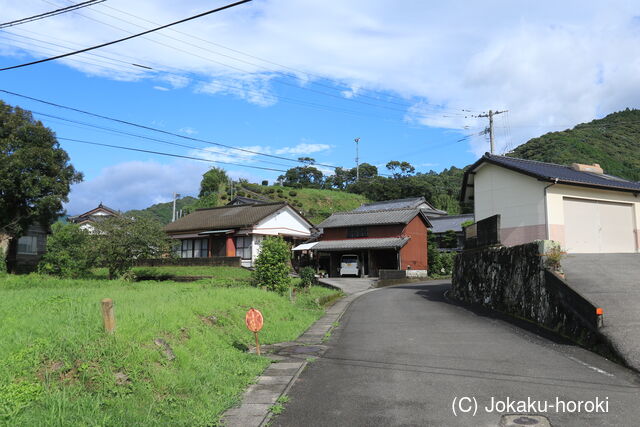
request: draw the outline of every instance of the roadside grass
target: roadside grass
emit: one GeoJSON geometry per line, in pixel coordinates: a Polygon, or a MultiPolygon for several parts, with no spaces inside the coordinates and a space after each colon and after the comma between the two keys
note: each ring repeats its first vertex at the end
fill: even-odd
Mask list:
{"type": "MultiPolygon", "coordinates": [[[[173,277],[180,276],[192,277],[195,276],[210,276],[220,280],[229,280],[238,282],[249,281],[251,276],[251,271],[238,267],[216,266],[159,266],[157,267],[135,267],[132,269],[136,276],[151,279],[157,278],[160,279],[169,279],[173,277]]],[[[92,278],[99,279],[108,279],[108,272],[106,268],[94,268],[92,271],[92,278]]]]}
{"type": "Polygon", "coordinates": [[[216,425],[222,412],[238,401],[242,392],[269,363],[268,359],[240,351],[253,343],[253,336],[244,326],[244,313],[252,306],[262,311],[266,322],[259,339],[265,344],[293,340],[324,313],[315,301],[336,291],[313,286],[309,293],[300,293],[293,304],[289,298],[246,285],[229,287],[204,281],[185,283],[144,281],[135,283],[121,281],[57,279],[33,274],[25,276],[7,276],[0,279],[0,425],[24,426],[43,425],[61,426],[78,425],[180,425],[196,426],[216,425]],[[99,301],[106,297],[114,299],[117,326],[114,336],[103,333],[99,301]],[[162,349],[153,343],[156,338],[164,339],[175,355],[175,360],[169,360],[162,349]]]}

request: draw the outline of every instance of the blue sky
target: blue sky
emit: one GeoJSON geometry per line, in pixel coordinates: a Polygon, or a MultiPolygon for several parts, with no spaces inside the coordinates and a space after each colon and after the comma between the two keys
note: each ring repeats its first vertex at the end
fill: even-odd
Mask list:
{"type": "MultiPolygon", "coordinates": [[[[494,13],[486,14],[487,5],[455,2],[446,5],[416,1],[404,1],[401,9],[389,1],[358,1],[348,2],[260,0],[177,27],[179,33],[168,31],[96,51],[57,61],[1,72],[0,89],[6,90],[196,138],[289,158],[309,156],[325,164],[354,167],[354,137],[360,137],[360,160],[382,167],[388,160],[407,160],[421,172],[469,164],[489,148],[486,137],[478,134],[487,122],[470,116],[491,108],[510,110],[496,119],[496,141],[500,153],[543,133],[566,128],[627,107],[637,107],[640,93],[638,7],[631,2],[616,2],[616,7],[590,2],[539,2],[525,10],[508,2],[493,2],[494,13]],[[154,68],[147,70],[130,65],[134,62],[154,68]]],[[[188,196],[197,193],[201,174],[213,164],[61,141],[76,168],[85,174],[85,182],[74,186],[67,209],[72,215],[91,208],[101,202],[123,211],[169,200],[174,191],[188,196]]],[[[148,21],[164,24],[224,4],[202,1],[175,2],[110,0],[75,12],[0,31],[0,66],[8,66],[122,37],[155,26],[148,21]]],[[[295,166],[295,162],[262,157],[114,123],[0,93],[3,101],[37,112],[195,147],[176,147],[36,115],[60,137],[92,141],[283,170],[295,166]]],[[[15,2],[0,0],[7,21],[51,10],[69,4],[62,0],[15,2]]],[[[281,173],[232,165],[222,165],[233,177],[272,181],[281,173]]]]}

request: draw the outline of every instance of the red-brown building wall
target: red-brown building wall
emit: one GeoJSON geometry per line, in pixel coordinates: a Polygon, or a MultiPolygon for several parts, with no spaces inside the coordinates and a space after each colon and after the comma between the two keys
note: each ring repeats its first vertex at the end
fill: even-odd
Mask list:
{"type": "MultiPolygon", "coordinates": [[[[367,238],[400,237],[403,233],[403,225],[372,225],[367,227],[367,238]]],[[[353,239],[351,238],[347,238],[347,227],[342,228],[335,228],[325,229],[319,240],[338,240],[353,239]]]]}
{"type": "Polygon", "coordinates": [[[419,215],[407,224],[402,234],[410,238],[406,245],[400,250],[400,259],[401,265],[399,269],[406,270],[409,265],[411,270],[427,270],[427,225],[422,217],[419,215]]]}

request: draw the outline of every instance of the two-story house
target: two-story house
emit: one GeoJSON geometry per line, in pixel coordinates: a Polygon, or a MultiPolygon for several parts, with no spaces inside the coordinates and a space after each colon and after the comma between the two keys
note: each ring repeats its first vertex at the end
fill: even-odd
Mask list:
{"type": "Polygon", "coordinates": [[[403,209],[370,210],[335,213],[317,226],[321,233],[317,242],[308,243],[298,248],[315,251],[317,259],[328,258],[328,270],[330,276],[338,276],[342,255],[358,255],[361,266],[360,274],[375,277],[380,269],[417,270],[427,270],[427,230],[430,225],[429,219],[421,209],[407,208],[403,209]]]}

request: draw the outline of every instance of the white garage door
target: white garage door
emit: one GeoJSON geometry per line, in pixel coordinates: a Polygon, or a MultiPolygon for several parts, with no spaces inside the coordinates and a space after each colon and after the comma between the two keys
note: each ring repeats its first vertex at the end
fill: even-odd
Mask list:
{"type": "Polygon", "coordinates": [[[564,198],[565,242],[567,252],[574,253],[621,253],[636,252],[634,229],[633,209],[631,204],[604,202],[592,200],[564,198]]]}

